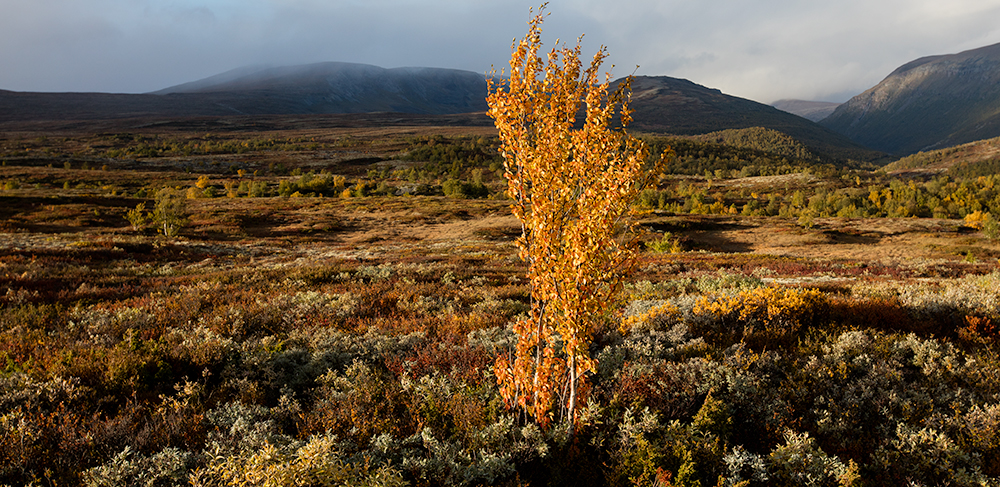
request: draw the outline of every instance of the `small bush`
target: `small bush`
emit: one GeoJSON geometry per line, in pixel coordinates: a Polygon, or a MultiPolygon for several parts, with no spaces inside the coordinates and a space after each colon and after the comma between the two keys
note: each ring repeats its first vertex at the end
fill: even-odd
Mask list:
{"type": "Polygon", "coordinates": [[[126,219],[130,224],[133,230],[137,232],[143,230],[152,219],[151,215],[145,212],[145,202],[139,204],[133,209],[131,209],[126,212],[126,219]]]}
{"type": "Polygon", "coordinates": [[[116,487],[126,485],[152,487],[187,485],[187,473],[194,463],[194,455],[176,448],[169,447],[151,456],[137,454],[130,447],[126,447],[122,452],[103,465],[87,470],[83,475],[85,484],[89,487],[116,487]]]}
{"type": "Polygon", "coordinates": [[[674,236],[671,232],[664,232],[661,236],[659,240],[655,240],[650,242],[646,242],[646,247],[652,251],[658,253],[678,253],[683,251],[679,238],[674,236]]]}
{"type": "Polygon", "coordinates": [[[817,290],[799,290],[768,287],[744,291],[732,297],[702,298],[696,303],[692,311],[695,316],[691,332],[696,335],[703,335],[709,343],[728,344],[743,340],[753,346],[763,347],[794,343],[799,332],[803,327],[813,324],[828,313],[829,303],[825,295],[817,290]]]}
{"type": "Polygon", "coordinates": [[[187,216],[187,203],[184,195],[181,191],[170,188],[163,188],[158,191],[156,195],[156,205],[153,215],[153,221],[159,227],[158,229],[164,236],[171,237],[177,236],[181,228],[188,223],[187,216]]]}

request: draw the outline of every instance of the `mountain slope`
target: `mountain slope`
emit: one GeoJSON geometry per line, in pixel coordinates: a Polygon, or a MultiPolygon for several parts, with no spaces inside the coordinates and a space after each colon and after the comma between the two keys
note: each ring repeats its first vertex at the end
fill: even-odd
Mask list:
{"type": "Polygon", "coordinates": [[[957,168],[966,172],[982,169],[990,169],[982,173],[996,174],[1000,163],[1000,136],[995,138],[976,141],[933,151],[921,152],[907,156],[885,166],[884,169],[888,171],[898,171],[927,172],[934,173],[957,168]]]}
{"type": "Polygon", "coordinates": [[[486,110],[486,84],[484,75],[466,71],[432,68],[403,68],[387,69],[369,65],[331,62],[315,64],[261,69],[254,71],[240,70],[158,91],[157,95],[199,94],[216,98],[218,103],[244,114],[285,113],[349,113],[394,112],[429,114],[463,113],[486,110]]]}
{"type": "Polygon", "coordinates": [[[822,125],[837,131],[866,146],[892,153],[907,154],[919,151],[946,147],[1000,135],[1000,44],[954,54],[925,57],[900,66],[876,86],[855,97],[835,110],[833,114],[821,121],[822,125]]]}
{"type": "Polygon", "coordinates": [[[757,102],[724,94],[720,91],[702,86],[687,80],[667,77],[655,77],[637,76],[633,82],[632,87],[633,128],[637,130],[682,135],[697,135],[729,129],[760,127],[778,131],[791,136],[816,153],[840,159],[874,160],[882,154],[865,148],[843,136],[803,118],[757,102]]]}

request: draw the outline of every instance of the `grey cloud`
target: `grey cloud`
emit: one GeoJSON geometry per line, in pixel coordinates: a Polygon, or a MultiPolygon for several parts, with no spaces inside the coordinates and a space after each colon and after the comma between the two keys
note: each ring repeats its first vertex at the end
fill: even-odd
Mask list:
{"type": "MultiPolygon", "coordinates": [[[[0,21],[0,88],[27,91],[91,91],[146,92],[252,64],[294,64],[327,61],[361,62],[385,67],[422,66],[458,68],[481,72],[506,66],[512,39],[524,35],[529,8],[538,2],[498,2],[486,0],[91,0],[35,0],[8,7],[0,21]]],[[[628,74],[639,64],[639,74],[675,76],[763,102],[790,97],[840,101],[875,84],[898,65],[924,55],[943,54],[1000,42],[1000,0],[845,0],[834,2],[723,0],[696,2],[685,0],[551,0],[543,38],[549,47],[557,37],[571,44],[585,32],[583,50],[588,55],[607,44],[616,75],[628,74]]]]}

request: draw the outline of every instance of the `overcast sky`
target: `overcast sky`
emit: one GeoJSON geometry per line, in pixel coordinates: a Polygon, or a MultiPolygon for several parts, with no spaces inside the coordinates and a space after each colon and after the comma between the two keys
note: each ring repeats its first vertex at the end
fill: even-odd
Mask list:
{"type": "MultiPolygon", "coordinates": [[[[525,34],[529,8],[538,3],[505,0],[0,0],[0,89],[20,91],[84,91],[137,93],[153,91],[253,64],[284,65],[331,61],[367,63],[384,67],[419,66],[454,68],[486,73],[492,65],[506,67],[512,40],[525,34]]],[[[590,56],[602,43],[608,47],[615,77],[627,75],[639,64],[638,74],[678,77],[767,104],[781,98],[844,101],[877,83],[899,65],[922,56],[953,53],[1000,42],[1000,0],[552,0],[549,5],[543,40],[549,47],[557,37],[571,42],[585,32],[584,51],[590,56]]]]}

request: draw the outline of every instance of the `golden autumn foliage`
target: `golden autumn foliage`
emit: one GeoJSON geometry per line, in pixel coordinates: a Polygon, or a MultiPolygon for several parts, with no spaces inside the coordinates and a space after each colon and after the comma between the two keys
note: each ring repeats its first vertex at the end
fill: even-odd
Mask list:
{"type": "Polygon", "coordinates": [[[631,332],[633,328],[641,324],[669,320],[676,320],[682,315],[678,307],[672,304],[666,302],[665,304],[657,306],[644,313],[625,318],[619,326],[619,330],[623,335],[631,332]]]}
{"type": "Polygon", "coordinates": [[[788,289],[776,287],[763,287],[740,292],[734,296],[700,297],[692,309],[693,315],[710,318],[705,324],[693,327],[699,332],[704,333],[707,339],[718,340],[746,341],[755,344],[779,344],[795,338],[798,331],[826,313],[829,307],[829,301],[823,293],[815,289],[788,289]]]}
{"type": "Polygon", "coordinates": [[[981,230],[984,228],[984,224],[990,217],[989,213],[985,213],[978,210],[968,214],[964,218],[964,224],[967,226],[977,230],[981,230]]]}
{"type": "Polygon", "coordinates": [[[543,425],[550,424],[557,408],[564,420],[574,423],[576,410],[586,399],[588,387],[584,375],[596,369],[588,351],[595,326],[605,313],[605,306],[620,289],[622,277],[631,267],[634,242],[626,236],[628,209],[645,184],[647,149],[642,142],[612,126],[617,115],[624,127],[630,122],[629,78],[612,92],[607,72],[601,80],[600,67],[607,54],[603,46],[585,69],[580,57],[581,45],[552,48],[545,60],[539,55],[543,5],[531,20],[528,35],[513,44],[509,81],[489,81],[488,111],[499,131],[509,196],[514,200],[512,210],[523,226],[518,243],[521,258],[527,262],[532,296],[531,314],[514,325],[519,341],[513,358],[500,357],[496,370],[507,404],[523,407],[543,425]],[[576,125],[582,110],[582,128],[576,125]]]}
{"type": "Polygon", "coordinates": [[[197,188],[201,189],[205,189],[211,184],[209,176],[205,175],[201,175],[195,184],[197,188]]]}

